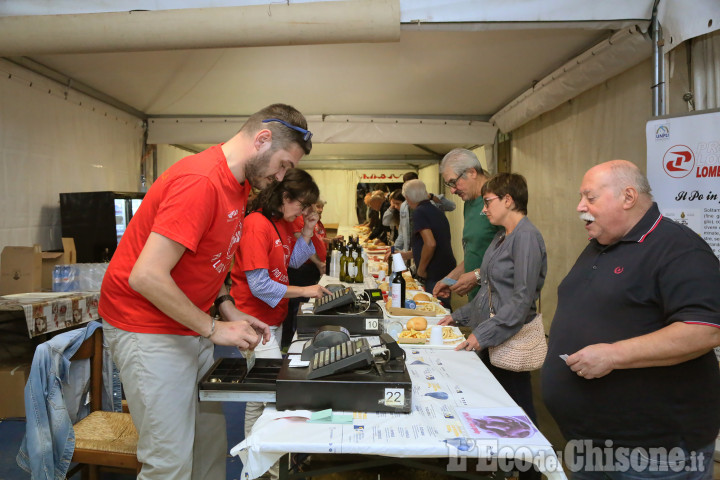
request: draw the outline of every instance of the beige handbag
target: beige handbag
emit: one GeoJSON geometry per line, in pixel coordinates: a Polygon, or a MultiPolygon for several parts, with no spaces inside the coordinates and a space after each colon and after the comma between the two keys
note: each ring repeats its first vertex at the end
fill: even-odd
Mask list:
{"type": "MultiPolygon", "coordinates": [[[[531,371],[541,368],[547,354],[547,345],[541,313],[538,313],[532,321],[526,324],[513,336],[498,346],[489,347],[489,358],[492,365],[507,370],[516,372],[531,371]]],[[[490,284],[488,281],[488,287],[490,306],[490,316],[494,317],[490,284]]]]}

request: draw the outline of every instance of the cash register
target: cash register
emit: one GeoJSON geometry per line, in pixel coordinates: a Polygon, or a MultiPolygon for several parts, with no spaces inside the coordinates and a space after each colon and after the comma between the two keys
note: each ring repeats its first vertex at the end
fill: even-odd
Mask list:
{"type": "Polygon", "coordinates": [[[319,328],[326,325],[335,325],[344,327],[353,335],[379,335],[382,331],[382,323],[383,313],[381,308],[374,302],[370,300],[365,292],[357,296],[352,288],[341,285],[327,285],[331,293],[320,298],[316,299],[311,311],[301,307],[297,315],[297,333],[299,338],[306,339],[314,335],[319,328]]]}

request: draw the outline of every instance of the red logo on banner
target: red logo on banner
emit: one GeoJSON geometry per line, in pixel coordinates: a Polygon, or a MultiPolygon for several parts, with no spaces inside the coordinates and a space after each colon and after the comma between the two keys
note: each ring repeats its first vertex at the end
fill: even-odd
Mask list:
{"type": "Polygon", "coordinates": [[[683,178],[690,174],[694,167],[695,163],[695,157],[691,149],[684,145],[676,145],[667,150],[662,160],[664,170],[671,178],[683,178]]]}
{"type": "Polygon", "coordinates": [[[624,271],[624,267],[617,267],[614,269],[614,273],[616,274],[620,274],[624,271]]]}

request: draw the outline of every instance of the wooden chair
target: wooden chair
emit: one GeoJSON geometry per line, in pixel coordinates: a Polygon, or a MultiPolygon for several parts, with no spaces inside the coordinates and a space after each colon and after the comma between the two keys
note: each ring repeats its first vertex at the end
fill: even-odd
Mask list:
{"type": "Polygon", "coordinates": [[[89,359],[91,363],[90,390],[90,400],[91,414],[73,425],[76,443],[72,461],[79,464],[68,473],[68,478],[82,468],[82,479],[98,480],[101,466],[116,470],[128,470],[138,474],[142,466],[136,455],[138,434],[129,413],[101,411],[102,400],[103,360],[102,329],[98,328],[80,347],[71,360],[89,359]]]}

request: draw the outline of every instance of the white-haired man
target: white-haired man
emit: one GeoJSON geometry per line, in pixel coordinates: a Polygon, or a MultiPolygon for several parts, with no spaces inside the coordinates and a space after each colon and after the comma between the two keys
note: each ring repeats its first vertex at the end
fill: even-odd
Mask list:
{"type": "Polygon", "coordinates": [[[655,478],[712,479],[712,454],[720,424],[720,375],[713,347],[720,345],[720,270],[718,259],[702,238],[686,227],[663,217],[653,200],[647,179],[633,163],[618,159],[592,167],[583,178],[577,210],[591,240],[558,288],[558,305],[549,336],[549,352],[542,370],[542,390],[545,403],[574,450],[573,479],[622,479],[655,478]]]}
{"type": "Polygon", "coordinates": [[[446,275],[455,267],[456,263],[452,250],[450,229],[449,222],[443,212],[431,203],[425,184],[420,180],[408,180],[401,188],[406,201],[412,210],[412,220],[413,230],[410,236],[411,252],[401,252],[404,258],[412,257],[415,264],[417,277],[423,282],[427,291],[432,291],[436,283],[446,275]]]}

